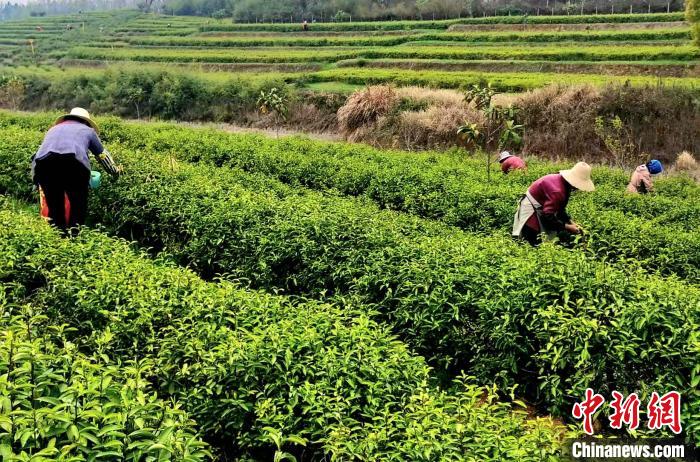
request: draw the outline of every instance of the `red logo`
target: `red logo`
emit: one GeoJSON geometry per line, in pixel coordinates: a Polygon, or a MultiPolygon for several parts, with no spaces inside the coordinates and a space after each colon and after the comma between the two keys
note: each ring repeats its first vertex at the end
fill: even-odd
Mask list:
{"type": "MultiPolygon", "coordinates": [[[[648,419],[647,427],[651,430],[657,430],[667,427],[676,434],[680,434],[682,430],[681,419],[681,395],[674,390],[661,396],[656,392],[652,393],[647,407],[648,419]]],[[[619,391],[612,391],[613,400],[609,403],[613,411],[609,417],[610,427],[614,429],[620,429],[625,425],[631,430],[637,429],[640,423],[639,412],[641,401],[636,393],[632,393],[626,398],[619,391]]],[[[573,404],[572,414],[575,419],[583,419],[583,431],[589,435],[593,435],[593,416],[605,401],[604,397],[588,388],[585,393],[585,398],[582,402],[573,404]]]]}
{"type": "Polygon", "coordinates": [[[664,426],[668,426],[675,434],[681,433],[682,429],[680,419],[680,393],[673,391],[667,393],[661,397],[655,392],[652,393],[650,401],[647,408],[649,417],[648,428],[652,430],[660,429],[664,426]]]}
{"type": "Polygon", "coordinates": [[[623,395],[617,391],[612,391],[613,398],[614,398],[610,405],[614,412],[609,417],[611,429],[621,429],[623,423],[627,425],[631,431],[638,428],[639,424],[639,409],[641,402],[636,393],[632,393],[625,400],[623,395]]]}
{"type": "Polygon", "coordinates": [[[589,387],[586,391],[586,399],[581,403],[576,403],[573,408],[572,413],[574,418],[579,419],[583,418],[583,428],[586,433],[593,436],[592,416],[603,403],[605,400],[602,395],[596,394],[589,387]]]}

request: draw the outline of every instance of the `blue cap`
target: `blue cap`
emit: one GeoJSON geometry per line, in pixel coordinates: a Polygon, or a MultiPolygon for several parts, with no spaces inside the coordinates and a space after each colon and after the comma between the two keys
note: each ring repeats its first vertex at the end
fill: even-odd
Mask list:
{"type": "Polygon", "coordinates": [[[660,161],[659,161],[655,159],[650,161],[646,164],[647,168],[651,174],[658,174],[662,172],[663,172],[663,167],[660,161]]]}

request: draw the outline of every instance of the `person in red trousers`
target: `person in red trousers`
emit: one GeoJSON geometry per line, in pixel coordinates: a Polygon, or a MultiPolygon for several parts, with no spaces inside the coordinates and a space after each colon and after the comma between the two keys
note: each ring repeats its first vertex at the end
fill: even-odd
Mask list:
{"type": "Polygon", "coordinates": [[[48,130],[40,147],[32,159],[32,174],[34,183],[38,185],[44,197],[48,212],[49,222],[65,234],[67,230],[84,224],[86,219],[91,168],[88,152],[92,153],[110,174],[118,175],[120,171],[104,148],[97,133],[97,126],[86,109],[74,108],[71,112],[58,118],[52,128],[48,130]]]}

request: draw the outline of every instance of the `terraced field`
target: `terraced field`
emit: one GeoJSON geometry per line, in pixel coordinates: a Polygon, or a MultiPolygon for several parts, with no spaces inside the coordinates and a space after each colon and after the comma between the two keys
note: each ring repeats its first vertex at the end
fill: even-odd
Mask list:
{"type": "MultiPolygon", "coordinates": [[[[444,21],[407,21],[360,23],[313,23],[308,32],[302,32],[299,24],[238,24],[205,18],[155,16],[124,12],[111,17],[95,14],[61,18],[45,18],[4,24],[0,36],[0,46],[8,48],[4,60],[6,65],[41,63],[52,65],[64,62],[68,67],[93,66],[99,62],[114,66],[136,62],[146,62],[165,66],[189,64],[257,64],[256,71],[277,71],[282,66],[309,64],[313,68],[274,76],[301,85],[325,82],[326,86],[385,82],[453,88],[484,80],[493,81],[508,92],[542,86],[555,82],[602,84],[609,81],[606,75],[616,75],[614,81],[629,81],[636,85],[664,82],[670,85],[698,86],[700,52],[690,45],[690,32],[681,14],[511,17],[480,18],[444,21]],[[17,51],[13,57],[6,56],[11,50],[17,51]]],[[[226,71],[247,72],[245,67],[232,67],[226,71]]]]}

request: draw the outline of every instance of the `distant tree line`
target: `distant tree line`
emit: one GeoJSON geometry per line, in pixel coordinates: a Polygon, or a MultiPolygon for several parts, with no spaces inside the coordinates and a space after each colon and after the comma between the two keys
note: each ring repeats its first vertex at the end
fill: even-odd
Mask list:
{"type": "Polygon", "coordinates": [[[532,15],[559,14],[653,12],[681,11],[684,5],[682,0],[165,0],[161,7],[166,14],[209,16],[219,18],[230,18],[238,22],[254,22],[345,21],[411,19],[445,19],[482,16],[527,14],[532,15]]]}
{"type": "Polygon", "coordinates": [[[680,11],[684,8],[684,0],[39,0],[26,4],[0,1],[0,20],[91,11],[131,8],[177,15],[206,16],[217,18],[231,18],[237,22],[285,22],[318,21],[325,22],[408,19],[444,19],[499,15],[593,14],[680,11]]]}
{"type": "Polygon", "coordinates": [[[0,0],[0,21],[5,20],[20,19],[30,17],[41,17],[51,15],[55,15],[70,14],[79,12],[98,11],[129,8],[136,8],[140,0],[47,0],[31,1],[28,3],[23,3],[0,0]]]}

